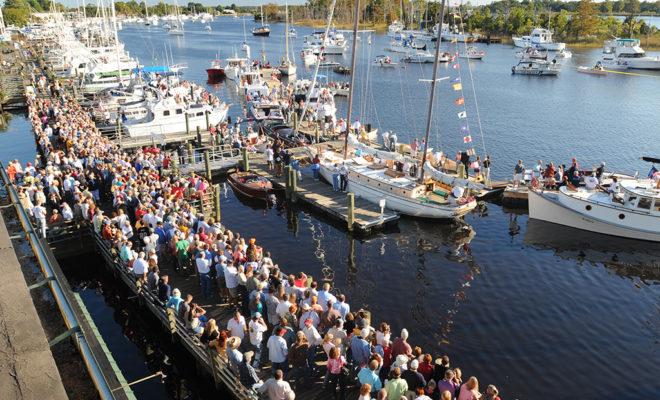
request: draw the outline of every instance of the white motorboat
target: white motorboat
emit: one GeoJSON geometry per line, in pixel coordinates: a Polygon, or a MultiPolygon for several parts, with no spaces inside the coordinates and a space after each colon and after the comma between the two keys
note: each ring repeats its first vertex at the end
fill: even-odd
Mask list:
{"type": "Polygon", "coordinates": [[[467,46],[465,50],[458,54],[460,58],[471,59],[476,59],[480,60],[484,57],[485,53],[482,49],[482,51],[477,50],[477,48],[473,46],[467,46]]]}
{"type": "Polygon", "coordinates": [[[412,54],[410,54],[402,59],[404,62],[411,63],[433,63],[434,61],[435,55],[427,51],[419,51],[412,54]]]}
{"type": "MultiPolygon", "coordinates": [[[[453,25],[451,28],[448,23],[443,23],[442,28],[442,41],[459,42],[472,42],[478,39],[478,34],[467,34],[461,31],[458,25],[453,25]]],[[[437,38],[437,31],[440,24],[436,24],[433,28],[433,36],[437,38]]]]}
{"type": "Polygon", "coordinates": [[[639,39],[616,39],[612,41],[606,41],[602,52],[601,60],[603,64],[614,65],[627,65],[627,68],[636,69],[660,70],[660,56],[653,57],[646,55],[645,51],[641,48],[639,39]]]}
{"type": "Polygon", "coordinates": [[[607,75],[607,71],[603,69],[604,68],[598,66],[594,67],[579,66],[577,69],[577,72],[585,74],[601,76],[605,76],[607,75]]]}
{"type": "Polygon", "coordinates": [[[198,127],[203,130],[207,130],[207,114],[208,116],[208,124],[213,125],[223,122],[227,115],[228,107],[225,103],[220,103],[214,106],[209,105],[193,104],[187,106],[178,102],[174,98],[170,97],[149,104],[147,115],[143,118],[128,122],[123,125],[126,131],[130,137],[140,137],[149,136],[153,134],[160,135],[165,135],[186,132],[187,127],[192,131],[198,127]]]}
{"type": "Polygon", "coordinates": [[[314,54],[321,55],[342,55],[346,48],[348,42],[347,41],[342,33],[331,30],[326,38],[325,31],[316,31],[309,35],[305,36],[303,48],[303,52],[309,48],[314,54]]]}
{"type": "Polygon", "coordinates": [[[560,70],[556,67],[556,63],[552,63],[542,60],[520,60],[518,64],[512,67],[512,73],[522,75],[549,76],[555,76],[559,74],[560,70]]]}
{"type": "Polygon", "coordinates": [[[612,194],[598,189],[574,188],[564,186],[557,192],[545,192],[538,190],[530,190],[528,197],[530,218],[537,219],[584,230],[622,237],[652,241],[660,241],[660,192],[655,181],[648,179],[639,180],[620,180],[618,186],[621,192],[612,194]]]}
{"type": "Polygon", "coordinates": [[[376,66],[378,66],[386,68],[395,68],[398,64],[392,61],[390,57],[385,55],[379,55],[374,59],[373,64],[376,66]]]}
{"type": "Polygon", "coordinates": [[[302,50],[300,55],[303,60],[304,65],[310,65],[316,63],[318,59],[318,57],[311,48],[307,48],[302,50]]]}
{"type": "Polygon", "coordinates": [[[563,59],[571,58],[572,56],[572,52],[568,51],[569,50],[562,49],[555,54],[555,58],[565,58],[563,59]]]}
{"type": "Polygon", "coordinates": [[[398,21],[398,19],[395,19],[388,27],[387,36],[392,37],[394,37],[401,34],[405,27],[405,26],[398,21]]]}
{"type": "Polygon", "coordinates": [[[536,45],[546,50],[555,51],[559,51],[565,48],[565,43],[555,42],[552,37],[554,33],[550,30],[545,28],[534,28],[530,35],[520,37],[512,36],[515,46],[524,48],[529,46],[536,45]]]}
{"type": "Polygon", "coordinates": [[[548,56],[548,51],[536,45],[531,46],[527,46],[520,51],[515,51],[515,56],[524,60],[547,60],[548,56]]]}
{"type": "Polygon", "coordinates": [[[227,63],[224,69],[225,76],[230,80],[234,80],[238,76],[240,71],[246,66],[248,65],[249,60],[246,58],[242,58],[234,56],[234,57],[226,59],[227,63]]]}

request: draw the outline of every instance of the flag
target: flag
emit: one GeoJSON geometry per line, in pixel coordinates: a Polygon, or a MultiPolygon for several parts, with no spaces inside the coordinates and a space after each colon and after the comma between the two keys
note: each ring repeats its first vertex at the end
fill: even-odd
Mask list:
{"type": "Polygon", "coordinates": [[[474,156],[475,155],[475,151],[474,148],[470,148],[472,149],[468,149],[466,153],[470,156],[474,156]]]}
{"type": "Polygon", "coordinates": [[[458,40],[454,37],[451,41],[451,43],[456,43],[457,41],[458,40]]]}
{"type": "Polygon", "coordinates": [[[459,77],[455,77],[457,78],[452,79],[451,82],[454,83],[461,82],[461,78],[459,77]]]}
{"type": "Polygon", "coordinates": [[[463,111],[458,113],[458,117],[459,119],[463,119],[467,117],[467,115],[466,111],[463,111]]]}
{"type": "Polygon", "coordinates": [[[459,4],[455,2],[454,1],[453,6],[459,6],[459,4]]]}
{"type": "Polygon", "coordinates": [[[453,65],[454,70],[455,69],[459,69],[459,63],[457,63],[453,65]]]}
{"type": "Polygon", "coordinates": [[[460,105],[464,104],[464,99],[462,96],[460,99],[459,97],[456,101],[456,105],[460,105]]]}
{"type": "Polygon", "coordinates": [[[461,129],[462,132],[468,132],[469,130],[469,126],[465,125],[466,126],[462,126],[461,129]]]}
{"type": "Polygon", "coordinates": [[[458,84],[453,84],[453,88],[455,92],[456,91],[462,90],[462,84],[460,83],[456,83],[458,84]]]}
{"type": "Polygon", "coordinates": [[[454,55],[454,57],[457,57],[458,56],[458,52],[455,52],[454,55]]]}
{"type": "Polygon", "coordinates": [[[469,136],[465,136],[464,139],[464,143],[468,143],[472,141],[471,138],[471,136],[467,135],[469,136]]]}
{"type": "Polygon", "coordinates": [[[476,161],[475,161],[470,164],[470,167],[474,169],[479,168],[479,163],[476,161]]]}
{"type": "Polygon", "coordinates": [[[649,179],[653,179],[655,173],[659,172],[658,171],[654,165],[653,165],[649,173],[648,172],[648,177],[649,179]]]}

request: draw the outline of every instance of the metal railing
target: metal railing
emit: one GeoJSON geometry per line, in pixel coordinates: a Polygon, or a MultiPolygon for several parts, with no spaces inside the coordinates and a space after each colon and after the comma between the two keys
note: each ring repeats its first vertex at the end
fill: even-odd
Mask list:
{"type": "Polygon", "coordinates": [[[140,304],[148,308],[159,320],[163,326],[171,332],[173,336],[177,336],[180,342],[213,376],[216,385],[221,383],[240,400],[256,400],[260,397],[253,389],[247,388],[241,384],[239,378],[230,367],[228,359],[218,354],[214,348],[205,348],[199,345],[199,341],[194,332],[188,329],[173,313],[169,313],[156,294],[148,290],[142,285],[137,283],[133,275],[129,272],[127,264],[121,259],[117,253],[113,253],[104,239],[89,227],[97,248],[108,265],[112,266],[115,276],[121,279],[134,294],[138,297],[140,304]]]}
{"type": "Polygon", "coordinates": [[[108,400],[115,398],[111,389],[96,359],[93,354],[87,341],[81,329],[80,323],[71,305],[62,291],[64,286],[55,275],[43,248],[38,235],[31,222],[29,217],[20,202],[17,194],[5,170],[4,165],[0,161],[0,174],[12,202],[16,209],[17,213],[32,249],[41,268],[45,280],[48,280],[48,284],[59,308],[66,326],[78,348],[101,399],[108,400]]]}

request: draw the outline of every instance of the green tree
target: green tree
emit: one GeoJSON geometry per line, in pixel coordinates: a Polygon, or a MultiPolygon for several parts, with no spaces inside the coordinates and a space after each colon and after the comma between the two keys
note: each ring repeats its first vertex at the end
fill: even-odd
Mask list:
{"type": "Polygon", "coordinates": [[[577,15],[570,21],[576,38],[584,37],[595,34],[599,19],[594,4],[591,0],[581,0],[577,5],[576,11],[577,15]]]}
{"type": "Polygon", "coordinates": [[[29,19],[29,12],[27,8],[5,8],[2,10],[5,24],[8,25],[14,25],[20,27],[26,25],[29,19]]]}

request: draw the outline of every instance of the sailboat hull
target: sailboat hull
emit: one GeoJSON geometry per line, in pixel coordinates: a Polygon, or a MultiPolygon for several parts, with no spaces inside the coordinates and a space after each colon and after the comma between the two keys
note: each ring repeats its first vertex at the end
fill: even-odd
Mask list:
{"type": "Polygon", "coordinates": [[[278,68],[281,73],[286,76],[295,75],[297,69],[295,65],[281,65],[283,66],[279,66],[278,68]]]}
{"type": "Polygon", "coordinates": [[[270,35],[270,31],[254,31],[252,32],[253,36],[257,36],[268,37],[270,35]]]}

